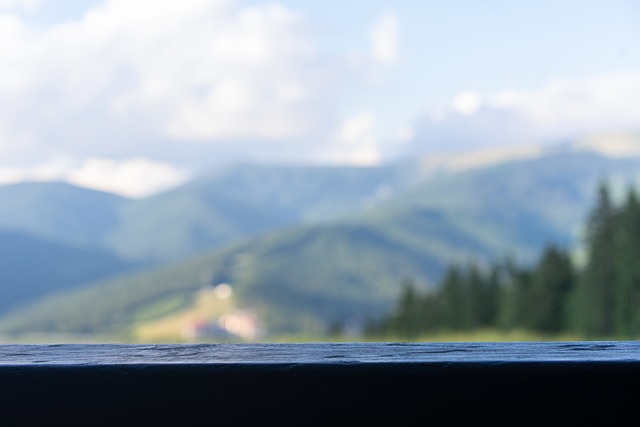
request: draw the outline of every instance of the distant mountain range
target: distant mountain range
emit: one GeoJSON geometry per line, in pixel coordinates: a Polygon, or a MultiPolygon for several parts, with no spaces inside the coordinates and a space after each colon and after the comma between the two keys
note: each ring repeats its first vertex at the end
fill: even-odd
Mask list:
{"type": "Polygon", "coordinates": [[[185,258],[195,253],[263,232],[297,224],[331,220],[348,213],[372,206],[393,192],[405,190],[417,180],[420,170],[413,165],[369,168],[349,167],[275,167],[252,165],[241,165],[202,177],[179,188],[145,199],[127,199],[110,194],[76,187],[63,183],[24,183],[0,187],[0,228],[21,231],[65,244],[79,244],[100,247],[110,250],[124,258],[141,262],[164,262],[185,258]]]}
{"type": "Polygon", "coordinates": [[[5,312],[48,295],[81,287],[86,283],[133,271],[138,265],[123,260],[108,251],[96,248],[66,245],[14,231],[0,231],[0,312],[5,312]]]}
{"type": "Polygon", "coordinates": [[[120,223],[103,241],[105,246],[128,258],[163,262],[186,258],[190,255],[247,237],[293,225],[331,220],[373,205],[390,192],[406,190],[417,178],[418,169],[405,169],[397,166],[373,168],[339,167],[287,167],[242,165],[202,177],[180,188],[147,199],[130,201],[119,212],[120,223]]]}
{"type": "Polygon", "coordinates": [[[640,179],[640,157],[610,157],[597,152],[598,143],[590,142],[589,147],[568,144],[497,161],[473,163],[473,167],[452,167],[453,163],[413,162],[369,168],[323,167],[239,166],[200,178],[182,187],[147,199],[130,200],[60,184],[23,184],[0,189],[0,227],[57,240],[59,244],[85,244],[140,267],[127,275],[117,266],[102,280],[88,280],[78,291],[77,284],[56,287],[60,292],[35,301],[0,318],[0,332],[124,332],[138,321],[140,312],[177,296],[187,305],[199,288],[224,282],[231,284],[240,304],[257,310],[271,332],[321,332],[334,323],[360,323],[391,309],[403,279],[411,279],[424,288],[435,287],[448,263],[472,259],[483,262],[509,255],[524,263],[533,262],[545,244],[554,243],[578,250],[585,218],[599,182],[607,179],[618,196],[640,179]]]}

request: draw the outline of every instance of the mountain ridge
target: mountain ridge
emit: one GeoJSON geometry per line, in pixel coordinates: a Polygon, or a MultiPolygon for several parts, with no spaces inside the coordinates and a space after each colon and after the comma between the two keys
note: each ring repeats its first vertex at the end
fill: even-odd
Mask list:
{"type": "MultiPolygon", "coordinates": [[[[570,144],[558,145],[534,154],[467,168],[435,171],[417,160],[376,167],[322,167],[249,165],[221,170],[155,196],[136,200],[86,193],[91,201],[97,197],[113,222],[99,237],[81,239],[87,246],[143,263],[135,274],[81,284],[83,289],[44,299],[0,319],[0,329],[14,332],[65,325],[77,332],[127,330],[136,320],[138,311],[173,297],[186,304],[198,289],[226,282],[234,286],[238,301],[257,310],[274,331],[323,331],[329,323],[359,322],[390,309],[403,279],[414,280],[423,290],[435,287],[447,264],[454,261],[489,262],[503,256],[514,256],[519,263],[533,263],[542,247],[550,242],[575,249],[580,247],[583,221],[597,184],[606,178],[612,184],[613,196],[622,196],[628,186],[640,182],[640,157],[630,156],[604,156],[591,144],[589,149],[576,149],[570,144]]],[[[60,184],[40,187],[82,193],[60,184]]],[[[59,208],[47,224],[55,224],[65,209],[59,208]]],[[[91,224],[90,214],[79,219],[91,224]]],[[[37,214],[46,214],[46,209],[40,207],[37,214]]]]}
{"type": "Polygon", "coordinates": [[[423,289],[434,287],[448,262],[471,260],[483,263],[502,256],[515,255],[518,262],[533,262],[544,245],[554,243],[573,248],[580,245],[582,222],[594,195],[596,185],[604,178],[610,179],[619,192],[639,180],[640,158],[614,159],[591,152],[558,151],[541,158],[527,159],[451,174],[431,176],[407,190],[391,196],[374,208],[352,211],[327,222],[301,223],[253,235],[167,265],[96,284],[56,304],[40,301],[37,309],[6,317],[0,323],[0,330],[15,332],[63,324],[82,332],[125,331],[135,323],[136,312],[146,306],[160,303],[163,298],[180,298],[187,302],[200,288],[223,283],[231,284],[239,302],[257,310],[273,331],[290,332],[311,331],[321,333],[332,322],[363,322],[391,308],[404,279],[414,280],[423,289]],[[126,288],[132,293],[127,298],[119,294],[126,288]],[[93,320],[86,322],[89,312],[93,320]]]}

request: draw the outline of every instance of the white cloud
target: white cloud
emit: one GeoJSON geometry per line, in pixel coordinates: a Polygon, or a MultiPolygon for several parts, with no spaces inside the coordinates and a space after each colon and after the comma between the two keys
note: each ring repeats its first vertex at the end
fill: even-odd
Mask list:
{"type": "Polygon", "coordinates": [[[396,62],[398,55],[397,51],[399,38],[398,31],[397,16],[392,12],[386,12],[371,30],[369,35],[371,44],[371,54],[373,59],[378,62],[388,64],[396,62]]]}
{"type": "Polygon", "coordinates": [[[36,9],[40,2],[39,0],[0,0],[0,12],[3,10],[9,10],[20,9],[24,10],[31,11],[36,9]]]}
{"type": "Polygon", "coordinates": [[[467,115],[475,114],[481,105],[481,100],[477,93],[471,91],[467,91],[456,95],[452,101],[452,106],[454,110],[460,114],[467,115]]]}
{"type": "Polygon", "coordinates": [[[343,124],[340,130],[340,141],[346,145],[352,145],[360,143],[364,139],[369,138],[374,122],[374,117],[372,113],[368,111],[364,111],[346,120],[343,124]]]}
{"type": "Polygon", "coordinates": [[[331,157],[331,161],[335,163],[357,165],[375,165],[381,161],[381,155],[375,133],[375,116],[369,111],[363,111],[345,120],[339,130],[337,135],[336,140],[331,157]]]}
{"type": "Polygon", "coordinates": [[[154,161],[144,158],[138,158],[116,161],[111,159],[89,158],[84,161],[77,169],[69,171],[66,175],[69,182],[76,185],[120,194],[132,197],[144,197],[176,186],[185,182],[190,177],[187,172],[175,168],[168,164],[154,161]]]}
{"type": "Polygon", "coordinates": [[[238,159],[313,161],[327,160],[370,165],[381,160],[380,139],[370,112],[345,120],[344,127],[336,104],[347,98],[345,84],[367,75],[380,63],[387,64],[397,60],[398,27],[395,13],[385,13],[371,31],[371,51],[360,52],[367,58],[361,68],[349,68],[342,57],[319,55],[310,36],[308,22],[288,8],[276,3],[249,6],[235,0],[136,0],[104,0],[74,19],[45,25],[32,25],[28,16],[0,13],[0,158],[5,167],[47,163],[63,155],[75,159],[98,158],[121,161],[145,156],[159,161],[198,165],[238,159]],[[357,137],[345,137],[344,132],[356,132],[357,137]],[[357,125],[363,129],[344,130],[357,125]]]}
{"type": "Polygon", "coordinates": [[[15,183],[22,181],[64,181],[65,172],[72,166],[71,159],[64,157],[56,157],[44,163],[38,164],[34,166],[26,167],[0,167],[0,185],[15,183]]]}
{"type": "Polygon", "coordinates": [[[640,133],[610,132],[608,133],[589,135],[587,137],[576,140],[572,145],[576,149],[595,151],[599,153],[613,158],[636,157],[640,156],[640,133]]]}
{"type": "Polygon", "coordinates": [[[135,158],[118,161],[104,158],[88,158],[80,162],[76,162],[67,157],[57,157],[47,162],[29,167],[0,167],[0,185],[15,183],[23,181],[32,181],[36,182],[57,181],[68,182],[75,185],[132,197],[144,197],[183,184],[190,176],[188,172],[174,167],[166,163],[153,161],[145,158],[135,158]]]}
{"type": "Polygon", "coordinates": [[[640,127],[640,74],[611,74],[590,79],[578,80],[561,79],[550,82],[539,90],[509,90],[496,94],[490,102],[497,107],[517,109],[537,124],[548,128],[565,129],[586,129],[592,131],[596,130],[634,127],[640,127]]]}
{"type": "Polygon", "coordinates": [[[640,129],[640,74],[610,74],[588,79],[576,80],[554,80],[536,89],[509,89],[482,97],[474,92],[464,92],[453,98],[450,108],[427,116],[415,125],[416,134],[408,149],[424,152],[450,152],[474,150],[481,148],[547,142],[556,142],[602,132],[636,130],[640,129]]]}
{"type": "MultiPolygon", "coordinates": [[[[437,117],[431,114],[398,135],[409,108],[416,105],[415,100],[400,101],[407,93],[402,81],[392,99],[384,97],[391,86],[372,89],[366,79],[387,83],[385,73],[398,70],[384,66],[399,61],[399,23],[394,11],[381,15],[369,33],[369,44],[360,52],[317,52],[306,20],[287,7],[274,3],[225,0],[105,0],[73,20],[31,24],[29,14],[0,13],[0,165],[10,177],[23,165],[43,165],[65,156],[74,159],[101,158],[123,163],[133,158],[148,158],[173,164],[202,166],[230,160],[330,161],[371,165],[403,149],[420,151],[443,147],[447,150],[556,138],[585,131],[623,128],[639,122],[640,80],[637,74],[613,75],[579,81],[559,80],[535,89],[510,88],[493,94],[470,91],[458,93],[437,117]],[[348,65],[348,56],[358,53],[358,65],[348,65]],[[367,105],[358,104],[355,97],[364,95],[367,105]],[[364,111],[345,118],[343,111],[364,111]],[[399,114],[383,114],[397,106],[399,114]]],[[[0,5],[18,10],[30,2],[0,0],[0,5]]],[[[426,98],[434,94],[414,92],[416,96],[426,98]]]]}
{"type": "Polygon", "coordinates": [[[16,15],[0,14],[0,152],[6,161],[29,156],[36,150],[43,156],[68,151],[79,157],[94,155],[123,158],[134,154],[152,152],[157,141],[173,142],[177,150],[187,142],[231,147],[237,139],[265,140],[303,138],[315,131],[323,117],[316,105],[327,95],[319,77],[321,73],[301,18],[285,7],[275,4],[242,8],[231,1],[185,0],[178,2],[170,0],[110,0],[92,9],[79,20],[42,28],[32,27],[16,15]]]}

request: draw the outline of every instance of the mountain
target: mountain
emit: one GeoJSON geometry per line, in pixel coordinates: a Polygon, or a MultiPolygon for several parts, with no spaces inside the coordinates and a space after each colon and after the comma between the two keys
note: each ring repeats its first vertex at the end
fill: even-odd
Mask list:
{"type": "MultiPolygon", "coordinates": [[[[496,149],[454,155],[414,159],[400,163],[374,167],[236,165],[220,169],[175,189],[145,199],[127,199],[103,192],[85,189],[62,183],[26,183],[0,187],[0,228],[24,232],[67,244],[79,244],[108,249],[121,257],[140,262],[164,263],[181,259],[262,233],[296,225],[329,221],[368,210],[410,191],[419,192],[417,184],[427,188],[434,177],[431,200],[443,200],[444,204],[466,209],[461,192],[445,189],[453,180],[476,179],[465,172],[480,171],[496,168],[494,174],[499,174],[501,165],[534,162],[551,154],[566,154],[569,167],[585,165],[589,170],[580,173],[585,177],[598,171],[592,168],[603,168],[602,173],[608,174],[623,166],[626,157],[640,153],[640,134],[615,133],[591,136],[555,146],[537,146],[496,149]],[[574,160],[577,155],[601,154],[603,158],[615,161],[611,166],[601,162],[589,165],[583,161],[574,160]]],[[[589,184],[583,178],[567,174],[553,179],[564,182],[574,179],[589,184]]],[[[558,208],[545,211],[545,215],[560,215],[558,208]]],[[[557,191],[557,183],[551,182],[548,187],[557,191]]],[[[571,203],[566,208],[575,213],[575,206],[571,203]]],[[[482,209],[490,209],[494,202],[483,205],[482,209]]],[[[565,221],[559,227],[573,226],[565,221]]],[[[526,170],[519,180],[527,179],[526,170]]]]}
{"type": "Polygon", "coordinates": [[[49,331],[86,332],[120,332],[134,324],[141,313],[177,297],[188,303],[200,288],[228,281],[243,305],[260,311],[272,330],[320,330],[324,328],[324,320],[318,321],[318,317],[339,320],[349,317],[378,313],[388,307],[388,302],[394,298],[398,277],[412,272],[421,277],[433,275],[439,270],[439,263],[429,262],[429,254],[424,254],[411,247],[399,247],[393,237],[369,225],[336,224],[309,226],[277,232],[248,240],[183,262],[88,286],[79,291],[51,297],[10,315],[0,325],[2,332],[49,331]]]}
{"type": "MultiPolygon", "coordinates": [[[[387,192],[388,197],[369,209],[356,209],[365,198],[344,202],[350,207],[330,220],[279,228],[229,243],[217,249],[169,265],[87,286],[80,291],[52,297],[1,320],[0,331],[11,332],[37,331],[106,332],[124,332],[140,320],[140,314],[177,298],[185,305],[192,301],[197,289],[223,282],[232,284],[240,304],[256,309],[272,332],[322,332],[332,323],[359,322],[381,314],[392,307],[403,280],[411,279],[424,288],[435,287],[448,262],[474,260],[480,263],[505,256],[514,256],[521,263],[533,262],[546,244],[555,243],[579,250],[585,216],[594,198],[597,184],[606,178],[612,185],[614,196],[623,194],[627,187],[640,179],[640,158],[610,158],[594,153],[563,148],[551,151],[545,155],[452,173],[432,174],[400,191],[387,192]]],[[[382,180],[372,180],[368,190],[373,190],[382,180]]],[[[266,202],[275,196],[264,193],[266,202]]],[[[301,191],[298,197],[302,202],[305,192],[301,191]]]]}
{"type": "Polygon", "coordinates": [[[396,214],[423,209],[439,210],[469,234],[491,243],[499,251],[505,253],[515,248],[524,260],[531,260],[543,244],[552,240],[566,246],[580,244],[584,218],[592,200],[598,183],[604,180],[610,181],[617,198],[624,194],[628,185],[635,184],[640,176],[640,158],[613,159],[590,152],[559,151],[549,153],[542,157],[508,162],[489,167],[473,169],[459,173],[441,175],[436,179],[426,180],[388,203],[379,211],[396,214]]]}
{"type": "Polygon", "coordinates": [[[81,244],[108,249],[121,257],[136,261],[161,263],[181,259],[249,236],[295,224],[329,220],[373,206],[394,192],[402,191],[414,183],[420,174],[420,169],[413,167],[304,167],[240,165],[226,168],[199,178],[181,187],[143,199],[127,199],[110,194],[61,183],[25,183],[0,187],[0,227],[28,233],[67,244],[81,244]]]}
{"type": "Polygon", "coordinates": [[[0,313],[19,308],[42,297],[78,288],[85,283],[132,271],[136,266],[119,258],[104,250],[82,247],[75,247],[12,231],[0,231],[0,258],[2,265],[0,269],[0,313]]]}
{"type": "Polygon", "coordinates": [[[239,165],[205,176],[174,190],[145,199],[128,203],[120,210],[120,224],[107,239],[107,246],[122,256],[139,260],[154,260],[162,262],[185,258],[201,251],[211,249],[246,237],[292,225],[332,220],[347,213],[356,212],[373,205],[395,191],[402,191],[413,183],[419,171],[411,168],[389,167],[302,167],[239,165]]]}
{"type": "Polygon", "coordinates": [[[0,186],[0,228],[27,233],[36,236],[66,244],[87,245],[97,246],[118,224],[118,211],[127,199],[108,193],[81,188],[65,183],[34,182],[0,186]]]}
{"type": "MultiPolygon", "coordinates": [[[[5,280],[0,285],[2,291],[11,296],[0,310],[14,306],[13,298],[25,302],[49,295],[53,290],[60,291],[128,270],[129,265],[140,267],[183,259],[237,240],[298,223],[318,221],[337,217],[344,213],[358,210],[374,204],[395,188],[407,185],[406,173],[395,168],[353,168],[240,166],[226,169],[200,178],[182,187],[145,199],[128,199],[102,192],[80,188],[64,183],[24,183],[0,187],[0,229],[29,235],[33,244],[22,253],[23,260],[18,271],[8,264],[13,258],[8,256],[0,260],[0,266],[12,280],[5,280]],[[75,263],[91,265],[90,257],[103,257],[105,263],[100,274],[89,274],[90,268],[71,274],[60,274],[65,268],[71,271],[80,267],[68,266],[74,247],[78,249],[75,263]],[[29,252],[38,253],[41,248],[34,242],[39,239],[48,244],[55,255],[69,255],[56,271],[52,270],[56,256],[28,256],[29,252]],[[36,272],[46,272],[50,279],[43,282],[36,272]]],[[[7,239],[5,243],[20,245],[16,239],[7,239]]]]}

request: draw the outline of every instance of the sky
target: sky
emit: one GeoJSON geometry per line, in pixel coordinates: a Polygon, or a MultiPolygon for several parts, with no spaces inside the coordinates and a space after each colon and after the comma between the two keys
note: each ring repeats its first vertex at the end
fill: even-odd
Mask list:
{"type": "Polygon", "coordinates": [[[0,0],[0,183],[58,180],[133,197],[148,196],[220,167],[239,163],[377,165],[409,158],[531,144],[551,144],[599,132],[640,131],[640,2],[633,0],[449,0],[320,0],[57,0],[0,0]]]}

